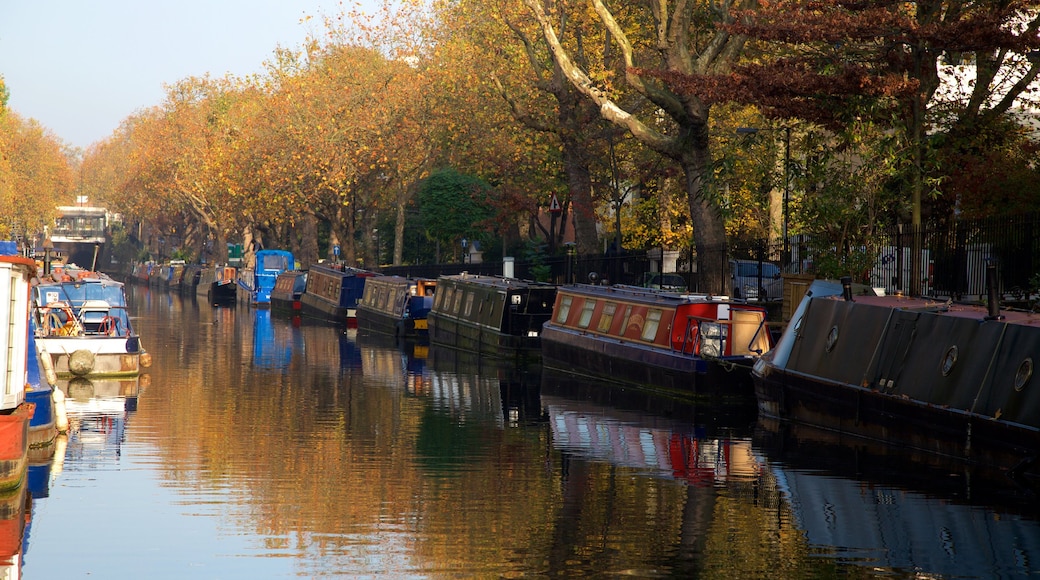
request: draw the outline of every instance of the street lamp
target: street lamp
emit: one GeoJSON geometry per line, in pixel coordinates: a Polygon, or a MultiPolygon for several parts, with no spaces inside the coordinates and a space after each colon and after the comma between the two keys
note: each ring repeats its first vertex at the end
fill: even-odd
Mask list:
{"type": "MultiPolygon", "coordinates": [[[[788,232],[789,224],[790,171],[791,155],[791,129],[788,125],[781,128],[784,132],[784,185],[782,203],[782,233],[783,253],[782,257],[785,268],[790,265],[790,257],[789,236],[788,232]]],[[[756,134],[761,131],[768,131],[776,129],[762,129],[750,127],[740,127],[735,130],[739,134],[756,134]]]]}
{"type": "Polygon", "coordinates": [[[50,237],[46,237],[43,242],[44,254],[44,274],[47,275],[51,273],[51,263],[54,246],[53,242],[50,237]]]}
{"type": "Polygon", "coordinates": [[[375,239],[375,262],[374,266],[377,270],[379,268],[381,261],[381,246],[380,241],[379,232],[378,228],[374,228],[373,232],[375,239]]]}
{"type": "Polygon", "coordinates": [[[463,250],[463,263],[468,263],[468,249],[469,243],[468,239],[464,237],[461,241],[461,245],[463,250]]]}

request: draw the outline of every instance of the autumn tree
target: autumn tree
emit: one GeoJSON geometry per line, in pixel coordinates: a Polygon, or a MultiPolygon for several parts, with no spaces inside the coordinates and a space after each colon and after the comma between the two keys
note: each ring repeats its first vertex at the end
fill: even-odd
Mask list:
{"type": "MultiPolygon", "coordinates": [[[[687,75],[727,74],[742,52],[746,38],[718,25],[732,22],[731,9],[752,4],[741,0],[728,0],[710,3],[686,0],[673,4],[629,4],[611,9],[601,0],[589,0],[621,55],[622,70],[583,70],[574,55],[578,47],[565,46],[550,12],[540,0],[523,0],[540,24],[545,39],[568,80],[596,105],[603,117],[624,128],[648,147],[677,163],[684,173],[700,276],[701,290],[724,293],[728,284],[726,273],[728,254],[725,224],[718,198],[709,185],[713,164],[709,134],[711,103],[691,93],[680,93],[654,78],[639,73],[640,68],[671,71],[687,75]],[[653,104],[648,116],[638,117],[632,113],[644,109],[630,106],[631,100],[638,98],[640,105],[653,104]],[[624,92],[614,75],[615,71],[624,81],[624,92]]],[[[553,6],[572,3],[556,2],[553,6]]]]}
{"type": "MultiPolygon", "coordinates": [[[[870,125],[895,129],[902,140],[902,147],[889,150],[902,159],[891,165],[891,186],[903,193],[902,206],[916,232],[921,228],[924,193],[940,196],[943,173],[928,174],[928,142],[924,135],[944,133],[948,143],[969,143],[973,135],[1007,115],[1020,97],[1034,89],[1040,65],[1029,63],[1024,54],[1040,45],[1040,13],[1034,3],[1012,1],[933,0],[910,3],[883,0],[860,2],[841,0],[783,0],[762,5],[760,9],[735,11],[725,29],[759,41],[756,59],[743,62],[724,78],[661,68],[652,73],[678,92],[715,102],[734,100],[759,105],[769,117],[803,119],[832,130],[838,138],[832,148],[854,147],[858,136],[847,131],[849,127],[870,125]],[[975,64],[961,73],[973,77],[944,83],[942,73],[950,70],[947,63],[969,60],[975,64]]],[[[917,279],[911,281],[910,293],[917,293],[917,279]]],[[[875,161],[864,156],[859,162],[867,166],[875,161]]],[[[911,271],[915,278],[921,269],[913,264],[911,271]]]]}
{"type": "MultiPolygon", "coordinates": [[[[65,146],[57,136],[32,119],[25,119],[13,111],[0,109],[0,207],[4,208],[4,220],[0,222],[0,238],[8,239],[13,235],[31,237],[44,231],[44,227],[50,225],[54,217],[55,206],[72,202],[73,172],[65,146]]],[[[0,102],[5,95],[0,94],[0,102]]]]}

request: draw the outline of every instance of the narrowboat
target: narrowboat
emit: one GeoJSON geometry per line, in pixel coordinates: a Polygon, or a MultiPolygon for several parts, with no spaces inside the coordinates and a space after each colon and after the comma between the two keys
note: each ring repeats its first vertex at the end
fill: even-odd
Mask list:
{"type": "Polygon", "coordinates": [[[291,252],[284,250],[264,250],[256,251],[254,266],[240,269],[237,284],[237,303],[255,307],[270,308],[270,294],[274,286],[277,276],[283,272],[295,269],[294,257],[291,252]]]}
{"type": "Polygon", "coordinates": [[[271,292],[271,309],[273,313],[290,316],[301,316],[301,299],[306,289],[307,277],[307,270],[292,270],[281,273],[276,279],[274,287],[271,292]]]}
{"type": "Polygon", "coordinates": [[[48,375],[53,372],[58,378],[116,376],[134,376],[150,364],[150,356],[144,350],[128,316],[123,283],[112,280],[105,274],[69,268],[61,268],[43,276],[31,290],[31,322],[42,367],[48,375]]]}
{"type": "Polygon", "coordinates": [[[0,242],[0,389],[0,485],[0,492],[6,492],[17,488],[24,480],[28,463],[29,424],[34,413],[34,404],[26,401],[25,388],[29,359],[36,354],[29,351],[30,282],[36,272],[35,261],[17,254],[17,246],[12,242],[0,242]]]}
{"type": "Polygon", "coordinates": [[[30,451],[30,462],[36,462],[49,458],[53,454],[55,447],[54,443],[58,433],[67,431],[68,425],[64,410],[64,394],[57,390],[55,385],[49,382],[41,367],[40,358],[37,354],[34,333],[28,332],[28,341],[25,392],[25,400],[34,405],[35,409],[28,428],[28,438],[30,451]]]}
{"type": "Polygon", "coordinates": [[[407,338],[428,338],[427,315],[432,308],[437,280],[413,279],[397,276],[375,276],[367,280],[362,298],[357,307],[357,321],[359,330],[407,338]]]}
{"type": "Polygon", "coordinates": [[[428,315],[429,339],[433,343],[485,355],[502,357],[519,356],[540,356],[542,324],[551,318],[557,287],[550,284],[493,276],[463,274],[439,277],[433,306],[428,315]]]}
{"type": "Polygon", "coordinates": [[[896,296],[877,296],[867,289],[860,295],[846,278],[840,283],[817,280],[810,286],[775,348],[755,363],[753,376],[760,415],[827,430],[842,436],[883,442],[890,446],[949,457],[1014,473],[1038,475],[1040,444],[1040,384],[1032,384],[1036,357],[1040,349],[1040,314],[1001,310],[996,292],[991,290],[987,306],[896,296]]]}
{"type": "Polygon", "coordinates": [[[301,298],[302,317],[324,322],[356,328],[356,311],[358,302],[363,294],[366,281],[373,273],[363,270],[340,265],[319,264],[311,267],[308,272],[305,291],[301,298]]]}
{"type": "Polygon", "coordinates": [[[552,318],[545,323],[542,333],[543,365],[548,368],[685,395],[733,396],[743,398],[753,406],[753,389],[750,372],[753,362],[772,347],[765,308],[726,298],[695,294],[687,294],[623,285],[606,286],[575,284],[561,287],[557,293],[552,318]]]}
{"type": "Polygon", "coordinates": [[[205,268],[199,273],[199,280],[195,288],[197,298],[205,297],[208,302],[213,305],[226,305],[235,303],[237,296],[237,268],[230,266],[223,266],[218,265],[205,268]]]}

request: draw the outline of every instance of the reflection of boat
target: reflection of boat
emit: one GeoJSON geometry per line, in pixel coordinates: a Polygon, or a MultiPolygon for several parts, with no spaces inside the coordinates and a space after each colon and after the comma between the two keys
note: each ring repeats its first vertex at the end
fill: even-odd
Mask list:
{"type": "Polygon", "coordinates": [[[426,366],[430,369],[427,380],[421,385],[425,390],[422,394],[433,401],[433,408],[444,412],[453,417],[480,418],[494,421],[498,427],[510,426],[531,421],[538,422],[540,415],[539,395],[541,368],[537,365],[519,364],[498,359],[487,359],[475,353],[451,349],[440,349],[434,348],[429,350],[426,366]]]}
{"type": "MultiPolygon", "coordinates": [[[[345,369],[353,369],[360,368],[362,364],[361,350],[355,341],[357,335],[352,331],[344,332],[341,328],[328,325],[309,325],[305,324],[293,329],[301,339],[300,344],[292,349],[295,356],[303,359],[302,365],[308,368],[318,368],[325,369],[331,372],[339,372],[345,369]]],[[[281,326],[290,327],[289,321],[279,321],[281,326]]]]}
{"type": "Polygon", "coordinates": [[[964,470],[964,461],[955,462],[856,438],[851,439],[805,426],[768,420],[756,431],[755,446],[768,452],[768,470],[782,492],[787,510],[813,551],[838,563],[862,566],[870,570],[870,576],[926,578],[993,578],[1028,577],[1036,574],[1036,562],[1040,561],[1040,510],[1035,491],[1018,487],[999,471],[964,470]]]}
{"type": "Polygon", "coordinates": [[[21,563],[23,551],[26,524],[28,520],[27,513],[32,500],[25,485],[21,485],[0,494],[0,578],[21,578],[21,563]]]}
{"type": "Polygon", "coordinates": [[[241,269],[238,274],[237,287],[237,302],[245,305],[263,308],[270,308],[270,294],[274,286],[277,276],[283,272],[295,269],[294,257],[291,252],[284,250],[265,250],[258,250],[255,255],[255,264],[251,267],[241,269]]]}
{"type": "Polygon", "coordinates": [[[284,369],[288,367],[292,359],[294,334],[296,330],[290,325],[279,323],[285,320],[273,320],[271,309],[259,309],[253,312],[254,321],[253,332],[253,361],[258,368],[273,369],[284,369]]]}
{"type": "Polygon", "coordinates": [[[752,397],[752,386],[747,376],[754,360],[771,347],[771,336],[766,328],[766,309],[741,302],[702,295],[688,295],[628,286],[600,286],[576,284],[559,288],[552,317],[544,326],[542,333],[542,353],[545,366],[581,374],[687,393],[752,397]]]}
{"type": "Polygon", "coordinates": [[[300,300],[303,317],[324,322],[356,328],[356,310],[358,302],[363,294],[366,281],[373,273],[341,265],[314,265],[309,269],[306,284],[306,290],[300,300]]]}
{"type": "Polygon", "coordinates": [[[546,371],[542,379],[541,404],[549,422],[555,448],[580,457],[633,468],[652,476],[682,479],[692,484],[709,486],[730,481],[750,481],[758,476],[761,467],[753,454],[750,437],[755,415],[739,411],[747,405],[733,408],[734,414],[723,418],[715,415],[715,407],[697,407],[689,403],[654,397],[648,394],[580,381],[569,376],[546,371]]]}
{"type": "Polygon", "coordinates": [[[124,286],[103,274],[71,269],[56,270],[43,278],[32,288],[32,319],[37,347],[45,372],[55,372],[60,379],[75,376],[109,376],[134,375],[151,362],[144,350],[127,314],[124,286]]]}
{"type": "Polygon", "coordinates": [[[396,276],[375,276],[367,280],[363,295],[357,306],[357,321],[359,330],[410,338],[426,337],[428,329],[427,324],[427,316],[432,306],[437,281],[421,279],[412,279],[396,276]]]}
{"type": "Polygon", "coordinates": [[[1040,317],[1030,313],[997,311],[996,299],[990,309],[896,296],[853,296],[852,286],[818,281],[809,289],[774,350],[756,363],[753,376],[762,414],[902,446],[1024,472],[1035,472],[1040,466],[1040,385],[1032,384],[1034,358],[1040,348],[1040,317]]]}
{"type": "Polygon", "coordinates": [[[432,343],[489,355],[505,357],[528,353],[539,355],[542,326],[551,316],[557,286],[508,278],[462,274],[440,277],[433,307],[428,316],[430,339],[432,343]]]}
{"type": "Polygon", "coordinates": [[[86,386],[79,378],[64,386],[70,392],[65,402],[69,420],[68,440],[64,460],[65,468],[84,468],[100,465],[111,465],[119,460],[129,418],[137,409],[138,392],[127,396],[113,396],[98,394],[116,388],[116,383],[86,386]]]}
{"type": "Polygon", "coordinates": [[[301,270],[293,270],[280,273],[276,279],[274,287],[271,292],[271,309],[273,313],[282,315],[297,316],[301,315],[301,298],[306,288],[307,278],[307,271],[301,270]]]}

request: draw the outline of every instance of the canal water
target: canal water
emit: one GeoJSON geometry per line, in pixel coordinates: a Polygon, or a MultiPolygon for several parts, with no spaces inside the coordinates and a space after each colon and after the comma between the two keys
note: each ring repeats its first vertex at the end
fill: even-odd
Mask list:
{"type": "Polygon", "coordinates": [[[329,327],[301,324],[242,307],[215,308],[191,299],[131,286],[129,298],[135,324],[155,361],[138,389],[121,392],[79,388],[68,401],[73,427],[52,462],[34,463],[20,568],[22,578],[533,578],[562,576],[672,578],[1006,578],[1040,574],[1040,510],[1033,490],[1000,474],[984,473],[756,420],[753,408],[680,404],[543,372],[536,366],[512,367],[437,348],[395,344],[329,327]]]}

